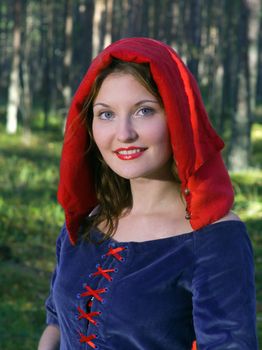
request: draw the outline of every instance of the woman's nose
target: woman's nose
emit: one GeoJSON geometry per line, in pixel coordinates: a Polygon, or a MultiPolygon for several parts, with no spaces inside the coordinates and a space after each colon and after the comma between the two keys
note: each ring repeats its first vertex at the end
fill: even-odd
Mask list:
{"type": "Polygon", "coordinates": [[[117,137],[118,141],[123,142],[131,142],[137,139],[138,135],[137,132],[134,127],[131,120],[126,118],[118,122],[117,129],[117,137]]]}

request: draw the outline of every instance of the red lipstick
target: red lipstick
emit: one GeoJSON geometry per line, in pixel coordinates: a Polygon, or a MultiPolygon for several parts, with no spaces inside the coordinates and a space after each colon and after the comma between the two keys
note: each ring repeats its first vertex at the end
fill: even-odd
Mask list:
{"type": "Polygon", "coordinates": [[[119,159],[124,160],[132,160],[138,158],[143,154],[146,149],[147,148],[133,146],[132,147],[120,148],[116,149],[114,152],[119,159]]]}

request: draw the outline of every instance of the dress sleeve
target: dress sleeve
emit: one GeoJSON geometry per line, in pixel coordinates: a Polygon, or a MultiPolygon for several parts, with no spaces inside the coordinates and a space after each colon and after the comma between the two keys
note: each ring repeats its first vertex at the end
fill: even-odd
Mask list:
{"type": "Polygon", "coordinates": [[[237,221],[232,221],[211,225],[209,230],[202,232],[198,232],[195,236],[195,254],[196,258],[194,271],[192,288],[193,296],[193,316],[198,350],[240,350],[258,350],[256,331],[256,313],[254,271],[253,254],[251,244],[244,223],[237,221]]]}
{"type": "Polygon", "coordinates": [[[50,290],[48,298],[47,298],[45,303],[46,311],[46,321],[47,325],[55,325],[59,326],[59,325],[56,308],[53,298],[53,288],[56,278],[58,268],[59,264],[60,253],[62,242],[66,234],[66,230],[65,226],[64,226],[61,231],[56,243],[56,259],[57,261],[56,266],[52,275],[50,286],[50,290]]]}

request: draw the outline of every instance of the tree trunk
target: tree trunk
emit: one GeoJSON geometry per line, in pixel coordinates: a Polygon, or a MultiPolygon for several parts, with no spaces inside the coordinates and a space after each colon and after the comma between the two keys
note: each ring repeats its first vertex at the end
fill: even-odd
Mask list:
{"type": "Polygon", "coordinates": [[[154,0],[152,1],[153,11],[153,38],[158,39],[160,39],[160,27],[162,11],[161,4],[161,0],[154,0]]]}
{"type": "Polygon", "coordinates": [[[73,62],[73,66],[72,87],[74,91],[75,91],[83,77],[92,59],[92,45],[93,27],[94,5],[94,0],[85,0],[85,2],[78,0],[75,4],[75,20],[74,33],[73,62]],[[78,40],[81,36],[82,40],[78,40]]]}
{"type": "Polygon", "coordinates": [[[86,58],[87,64],[91,64],[90,63],[92,59],[92,47],[93,29],[94,9],[94,0],[86,0],[86,23],[89,25],[86,25],[86,31],[85,35],[86,45],[86,58]]]}
{"type": "Polygon", "coordinates": [[[163,39],[168,45],[172,45],[173,35],[173,20],[175,16],[174,13],[175,4],[174,3],[172,0],[167,0],[166,3],[166,5],[163,17],[163,39]]]}
{"type": "Polygon", "coordinates": [[[112,17],[111,34],[112,42],[113,42],[117,40],[121,37],[122,23],[122,8],[123,2],[120,0],[113,0],[112,11],[112,17]]]}
{"type": "Polygon", "coordinates": [[[68,109],[68,108],[70,104],[72,95],[71,80],[72,59],[73,47],[72,39],[73,33],[73,4],[72,0],[66,0],[66,7],[65,30],[65,47],[63,65],[63,83],[62,92],[64,99],[65,108],[68,109]]]}
{"type": "Polygon", "coordinates": [[[50,71],[51,69],[50,75],[51,81],[52,93],[50,93],[50,109],[55,111],[59,111],[60,115],[64,115],[67,111],[64,100],[63,93],[64,54],[66,50],[65,20],[66,16],[65,12],[66,8],[64,2],[55,2],[50,0],[46,0],[51,2],[52,8],[52,23],[51,25],[53,30],[52,35],[52,41],[50,44],[50,71]]]}
{"type": "Polygon", "coordinates": [[[106,7],[106,24],[104,42],[104,47],[108,46],[112,41],[112,18],[113,4],[113,0],[107,0],[106,7]]]}
{"type": "Polygon", "coordinates": [[[146,0],[142,2],[141,16],[142,16],[141,26],[141,30],[140,35],[146,37],[150,36],[149,35],[149,8],[150,6],[149,1],[151,0],[146,0]]]}
{"type": "Polygon", "coordinates": [[[112,15],[113,1],[111,0],[104,0],[103,7],[99,24],[99,42],[98,51],[100,52],[107,46],[111,43],[112,39],[112,27],[111,29],[112,23],[112,15]]]}
{"type": "Polygon", "coordinates": [[[32,102],[31,98],[30,77],[30,53],[31,49],[30,34],[32,31],[32,15],[31,8],[32,4],[30,2],[27,2],[24,9],[25,13],[25,34],[24,53],[21,67],[22,69],[22,78],[21,101],[21,110],[22,114],[23,122],[24,142],[29,143],[30,139],[30,126],[31,114],[32,102]]]}
{"type": "Polygon", "coordinates": [[[176,28],[175,31],[176,35],[175,36],[176,38],[175,43],[179,51],[180,55],[183,55],[185,51],[186,40],[185,40],[187,36],[185,35],[186,31],[186,6],[186,2],[183,0],[179,0],[178,5],[178,20],[176,24],[176,28]]]}
{"type": "Polygon", "coordinates": [[[219,73],[223,54],[225,54],[225,50],[223,50],[224,40],[220,40],[222,37],[222,28],[224,23],[223,21],[226,17],[223,6],[217,7],[214,0],[210,0],[206,6],[206,21],[204,30],[205,32],[206,41],[202,45],[205,52],[205,60],[203,63],[203,70],[201,73],[201,82],[206,81],[205,85],[206,99],[206,105],[209,106],[210,114],[214,115],[213,122],[219,132],[220,121],[222,92],[222,81],[223,77],[219,73]]]}
{"type": "Polygon", "coordinates": [[[141,4],[140,0],[128,0],[128,6],[127,21],[127,25],[126,32],[124,36],[126,37],[139,36],[141,32],[141,17],[142,11],[141,4]]]}
{"type": "Polygon", "coordinates": [[[199,60],[201,45],[201,0],[195,0],[191,2],[190,11],[190,18],[188,31],[189,33],[189,59],[187,62],[187,64],[190,70],[196,79],[197,81],[198,79],[198,70],[199,60]]]}
{"type": "MultiPolygon", "coordinates": [[[[236,57],[236,53],[235,53],[237,49],[235,44],[236,30],[233,29],[237,26],[233,22],[235,19],[235,15],[234,6],[232,2],[227,0],[224,0],[224,13],[222,31],[220,39],[223,71],[222,90],[221,107],[221,111],[219,121],[219,131],[222,135],[224,133],[225,125],[226,121],[231,119],[234,112],[233,101],[233,86],[232,75],[236,78],[236,74],[232,74],[233,67],[235,65],[234,58],[236,57]]],[[[237,87],[234,83],[235,88],[237,87]]]]}
{"type": "Polygon", "coordinates": [[[42,14],[41,23],[41,42],[42,46],[41,63],[43,73],[42,80],[41,94],[42,96],[42,104],[44,115],[44,129],[48,129],[49,120],[49,116],[51,105],[51,100],[55,87],[52,83],[52,67],[51,63],[52,59],[53,39],[53,30],[54,32],[53,23],[53,8],[52,4],[50,0],[46,0],[41,2],[41,10],[42,14]]]}
{"type": "Polygon", "coordinates": [[[108,0],[104,0],[103,3],[103,10],[101,14],[99,25],[99,43],[98,52],[101,52],[105,46],[106,29],[107,11],[107,4],[108,0]]]}
{"type": "Polygon", "coordinates": [[[236,171],[242,170],[247,168],[249,164],[250,152],[251,127],[252,123],[250,96],[250,79],[248,50],[249,48],[248,32],[249,22],[249,8],[246,0],[241,0],[241,9],[238,24],[238,38],[236,56],[236,85],[234,103],[234,112],[232,118],[232,132],[229,150],[228,164],[230,169],[236,171]]]}
{"type": "Polygon", "coordinates": [[[105,10],[104,4],[104,0],[96,0],[95,3],[94,17],[93,36],[93,41],[92,39],[93,44],[93,48],[92,53],[93,51],[93,57],[96,57],[100,50],[101,46],[103,46],[103,44],[101,44],[101,34],[100,21],[104,22],[103,21],[103,13],[105,10]]]}
{"type": "Polygon", "coordinates": [[[16,133],[17,129],[17,119],[20,102],[20,87],[19,70],[21,55],[20,57],[21,39],[21,20],[20,16],[21,12],[21,0],[15,0],[14,11],[14,23],[13,46],[13,54],[11,70],[10,77],[10,82],[8,91],[7,114],[7,120],[6,129],[7,133],[12,134],[16,133]]]}
{"type": "Polygon", "coordinates": [[[1,22],[0,31],[0,46],[1,44],[0,51],[1,52],[0,59],[0,74],[1,78],[0,85],[0,92],[1,96],[3,96],[2,89],[6,89],[5,83],[6,81],[6,64],[4,64],[8,61],[8,57],[9,37],[9,33],[8,24],[10,23],[10,19],[8,17],[8,10],[9,12],[8,4],[7,4],[0,6],[0,24],[1,22]]]}
{"type": "Polygon", "coordinates": [[[256,89],[256,93],[255,100],[256,106],[262,105],[262,1],[260,1],[260,15],[259,26],[258,41],[257,68],[257,72],[256,89]]]}

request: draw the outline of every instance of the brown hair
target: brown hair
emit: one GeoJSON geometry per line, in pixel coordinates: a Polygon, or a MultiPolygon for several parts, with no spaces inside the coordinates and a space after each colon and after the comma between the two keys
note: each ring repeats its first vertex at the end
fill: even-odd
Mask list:
{"type": "MultiPolygon", "coordinates": [[[[89,235],[91,227],[96,227],[103,222],[105,224],[106,230],[104,239],[112,237],[116,230],[118,225],[118,221],[120,217],[128,212],[132,207],[132,197],[129,180],[121,177],[110,169],[102,157],[94,141],[92,132],[93,112],[93,103],[100,89],[103,82],[107,76],[113,73],[119,73],[130,74],[136,78],[152,95],[156,97],[161,106],[164,106],[156,84],[153,79],[150,71],[149,64],[144,63],[140,64],[132,62],[127,62],[116,59],[113,59],[110,65],[100,72],[95,80],[88,97],[85,102],[82,115],[86,123],[90,139],[90,144],[87,151],[91,161],[90,165],[94,173],[95,189],[99,206],[99,213],[88,217],[85,224],[83,237],[89,239],[89,235]]],[[[175,179],[179,181],[175,171],[173,171],[175,179]]]]}

